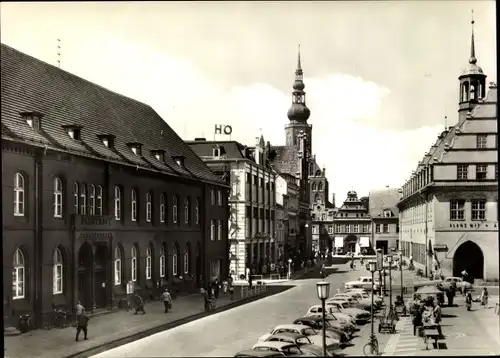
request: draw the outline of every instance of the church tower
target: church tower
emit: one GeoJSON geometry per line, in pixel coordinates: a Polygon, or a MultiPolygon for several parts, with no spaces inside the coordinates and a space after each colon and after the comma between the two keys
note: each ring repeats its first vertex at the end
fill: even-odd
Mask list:
{"type": "Polygon", "coordinates": [[[485,97],[486,89],[486,76],[481,68],[477,64],[477,59],[475,55],[474,30],[474,20],[472,16],[471,24],[472,28],[471,43],[469,63],[468,65],[459,78],[460,84],[459,107],[459,120],[464,119],[469,111],[470,112],[478,104],[481,99],[485,97]]]}
{"type": "Polygon", "coordinates": [[[299,44],[298,55],[298,61],[295,73],[295,80],[293,85],[292,98],[292,104],[287,113],[287,115],[290,121],[285,127],[286,141],[286,145],[289,146],[300,147],[300,137],[305,134],[305,143],[306,158],[311,155],[312,145],[312,126],[307,123],[307,121],[310,116],[310,111],[306,104],[303,79],[303,72],[301,67],[300,46],[299,44]]]}

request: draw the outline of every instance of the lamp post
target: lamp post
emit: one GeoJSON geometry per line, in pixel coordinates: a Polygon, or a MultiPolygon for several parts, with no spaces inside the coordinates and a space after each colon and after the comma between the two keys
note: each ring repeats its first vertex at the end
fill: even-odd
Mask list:
{"type": "MultiPolygon", "coordinates": [[[[329,296],[330,287],[330,283],[329,283],[325,281],[321,281],[316,284],[317,288],[317,294],[322,303],[322,326],[323,330],[322,334],[323,350],[323,357],[327,357],[326,340],[326,320],[325,301],[329,296]]],[[[373,327],[372,330],[373,332],[373,327]]]]}
{"type": "Polygon", "coordinates": [[[389,300],[390,306],[389,304],[390,310],[392,310],[392,276],[391,272],[392,262],[392,255],[388,255],[389,271],[389,300]]]}
{"type": "Polygon", "coordinates": [[[401,287],[401,298],[402,302],[404,302],[403,295],[403,271],[402,262],[403,256],[403,252],[400,248],[399,253],[399,261],[400,269],[401,287]]]}
{"type": "Polygon", "coordinates": [[[377,266],[376,261],[370,261],[369,264],[369,269],[371,273],[372,278],[372,282],[371,303],[371,307],[370,311],[371,315],[371,341],[373,341],[375,335],[374,334],[374,292],[374,274],[376,270],[377,266]]]}
{"type": "Polygon", "coordinates": [[[290,279],[291,275],[291,266],[292,260],[290,257],[288,260],[288,279],[290,279]]]}
{"type": "Polygon", "coordinates": [[[382,279],[383,263],[383,252],[380,248],[376,250],[377,252],[377,260],[379,260],[381,261],[379,266],[378,269],[379,272],[380,290],[381,295],[385,302],[385,276],[384,274],[384,279],[382,279]]]}

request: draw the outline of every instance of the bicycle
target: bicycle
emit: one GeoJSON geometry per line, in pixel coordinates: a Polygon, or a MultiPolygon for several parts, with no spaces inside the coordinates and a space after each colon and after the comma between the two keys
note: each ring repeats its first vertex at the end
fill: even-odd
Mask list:
{"type": "Polygon", "coordinates": [[[371,334],[369,342],[363,347],[363,352],[365,356],[375,355],[379,355],[379,347],[378,340],[375,334],[371,334]]]}

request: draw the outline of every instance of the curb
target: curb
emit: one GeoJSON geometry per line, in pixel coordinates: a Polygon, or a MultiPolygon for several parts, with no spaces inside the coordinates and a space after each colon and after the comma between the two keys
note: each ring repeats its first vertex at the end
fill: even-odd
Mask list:
{"type": "Polygon", "coordinates": [[[174,328],[199,319],[235,308],[239,306],[287,291],[296,286],[286,286],[275,286],[276,290],[275,292],[270,292],[268,291],[262,294],[244,298],[239,300],[217,308],[211,312],[201,312],[170,322],[124,337],[107,342],[91,348],[85,349],[79,352],[61,357],[62,358],[89,357],[100,353],[132,342],[160,332],[169,330],[174,328]]]}

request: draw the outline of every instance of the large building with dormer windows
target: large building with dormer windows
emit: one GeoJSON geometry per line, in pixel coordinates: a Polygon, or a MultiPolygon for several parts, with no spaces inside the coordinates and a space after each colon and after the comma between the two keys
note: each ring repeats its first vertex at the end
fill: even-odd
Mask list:
{"type": "Polygon", "coordinates": [[[465,269],[470,280],[498,280],[499,259],[498,250],[498,159],[497,131],[498,121],[497,108],[498,102],[497,85],[491,82],[487,85],[486,76],[478,65],[475,55],[474,34],[472,34],[471,52],[467,67],[459,77],[459,97],[458,122],[440,133],[436,141],[420,162],[408,181],[402,187],[402,197],[398,204],[400,212],[400,242],[406,256],[413,256],[415,262],[422,267],[427,275],[434,273],[457,276],[465,269]]]}
{"type": "Polygon", "coordinates": [[[148,299],[158,297],[164,285],[177,292],[194,292],[215,277],[224,278],[228,273],[228,186],[207,167],[151,107],[106,89],[2,44],[1,49],[1,89],[2,182],[4,318],[15,323],[21,313],[31,313],[35,327],[41,327],[54,306],[73,309],[77,301],[81,301],[88,311],[109,310],[119,305],[128,292],[138,291],[148,299]]]}
{"type": "Polygon", "coordinates": [[[208,141],[204,138],[199,138],[186,142],[190,147],[208,166],[212,171],[225,180],[231,189],[229,199],[230,215],[229,219],[230,267],[230,272],[239,278],[246,273],[246,267],[250,268],[254,274],[267,273],[271,264],[276,260],[278,247],[275,242],[276,196],[276,174],[270,165],[271,155],[273,155],[269,142],[265,142],[263,136],[256,137],[256,144],[252,148],[235,141],[208,141]]]}

